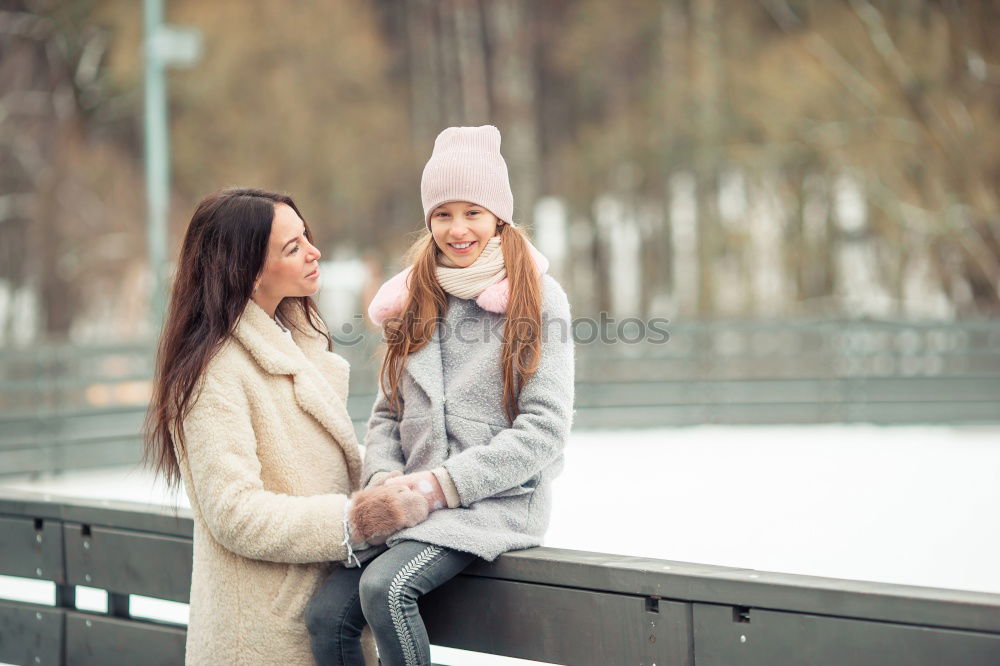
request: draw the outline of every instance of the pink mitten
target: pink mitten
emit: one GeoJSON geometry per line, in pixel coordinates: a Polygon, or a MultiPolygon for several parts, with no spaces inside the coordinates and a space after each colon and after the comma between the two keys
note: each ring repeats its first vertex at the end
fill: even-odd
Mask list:
{"type": "Polygon", "coordinates": [[[396,470],[386,472],[378,472],[371,476],[366,489],[377,487],[382,485],[389,479],[401,476],[403,472],[396,470]]]}
{"type": "Polygon", "coordinates": [[[352,538],[374,544],[384,543],[387,537],[404,528],[415,526],[427,518],[428,512],[427,502],[422,495],[411,490],[407,486],[392,484],[358,491],[352,495],[352,503],[348,517],[352,538]]]}
{"type": "Polygon", "coordinates": [[[384,485],[389,486],[402,485],[420,494],[425,498],[431,511],[447,507],[447,499],[439,481],[432,471],[422,471],[387,479],[384,485]]]}

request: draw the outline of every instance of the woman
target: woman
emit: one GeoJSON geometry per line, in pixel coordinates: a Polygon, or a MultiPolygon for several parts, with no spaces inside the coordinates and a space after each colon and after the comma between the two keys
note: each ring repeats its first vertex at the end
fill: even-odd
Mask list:
{"type": "MultiPolygon", "coordinates": [[[[194,547],[186,662],[190,664],[313,664],[302,612],[316,585],[330,569],[328,562],[348,557],[351,510],[372,506],[399,509],[415,497],[426,511],[426,503],[414,493],[389,496],[356,495],[352,506],[348,494],[360,484],[361,460],[352,422],[345,408],[349,365],[331,350],[331,340],[310,296],[318,290],[320,253],[291,198],[254,189],[230,189],[209,196],[198,205],[185,235],[158,355],[155,383],[146,426],[146,456],[174,487],[183,479],[194,517],[194,547]]],[[[415,523],[421,516],[401,511],[392,530],[415,523]]],[[[359,540],[372,536],[355,528],[359,540]]]]}
{"type": "Polygon", "coordinates": [[[359,569],[337,570],[321,585],[306,612],[318,664],[357,664],[357,642],[366,620],[371,627],[384,666],[416,666],[430,663],[429,641],[417,604],[418,598],[454,577],[477,557],[491,561],[504,552],[539,545],[549,520],[552,481],[562,468],[562,449],[569,433],[573,400],[573,353],[567,297],[556,281],[545,273],[548,264],[512,221],[513,199],[496,127],[452,127],[440,133],[423,174],[421,188],[426,234],[412,247],[413,265],[383,285],[368,310],[372,320],[383,326],[388,346],[380,374],[381,391],[368,426],[363,478],[368,487],[404,487],[423,494],[433,512],[426,521],[388,536],[386,550],[359,569]]]}

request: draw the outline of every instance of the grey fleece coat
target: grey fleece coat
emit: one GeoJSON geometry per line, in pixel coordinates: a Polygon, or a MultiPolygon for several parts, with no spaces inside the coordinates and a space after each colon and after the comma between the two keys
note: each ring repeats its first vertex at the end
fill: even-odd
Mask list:
{"type": "Polygon", "coordinates": [[[424,523],[395,533],[387,542],[389,546],[404,540],[415,540],[468,552],[490,561],[504,552],[539,545],[550,518],[552,481],[562,468],[562,451],[571,427],[574,389],[573,345],[568,298],[553,277],[543,275],[541,356],[537,371],[523,387],[519,399],[520,414],[511,422],[504,413],[500,356],[505,315],[488,312],[472,301],[449,296],[448,311],[430,343],[409,357],[399,385],[402,407],[399,417],[380,393],[368,425],[362,483],[366,485],[374,474],[396,470],[409,473],[444,467],[449,473],[459,496],[461,506],[434,511],[424,523]]]}

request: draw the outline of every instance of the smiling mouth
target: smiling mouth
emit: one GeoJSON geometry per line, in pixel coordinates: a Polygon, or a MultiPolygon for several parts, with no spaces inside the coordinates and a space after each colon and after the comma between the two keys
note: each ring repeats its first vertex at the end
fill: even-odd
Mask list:
{"type": "Polygon", "coordinates": [[[305,276],[307,278],[309,278],[315,276],[318,272],[318,268],[313,271],[305,276]]]}
{"type": "Polygon", "coordinates": [[[448,243],[448,245],[454,249],[461,250],[466,249],[472,245],[476,241],[468,241],[460,243],[448,243]]]}

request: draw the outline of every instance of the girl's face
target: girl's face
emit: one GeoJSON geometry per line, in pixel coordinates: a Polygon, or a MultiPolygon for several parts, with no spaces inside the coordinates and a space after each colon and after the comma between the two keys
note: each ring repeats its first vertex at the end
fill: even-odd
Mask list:
{"type": "Polygon", "coordinates": [[[254,300],[271,314],[283,298],[315,295],[320,286],[318,261],[321,256],[320,251],[309,242],[305,235],[305,224],[292,208],[284,204],[279,203],[275,205],[265,264],[256,284],[254,300]]]}
{"type": "Polygon", "coordinates": [[[434,241],[439,249],[458,267],[468,267],[478,258],[487,243],[497,232],[500,222],[496,216],[482,206],[468,202],[449,202],[436,207],[430,215],[430,228],[434,241]]]}

